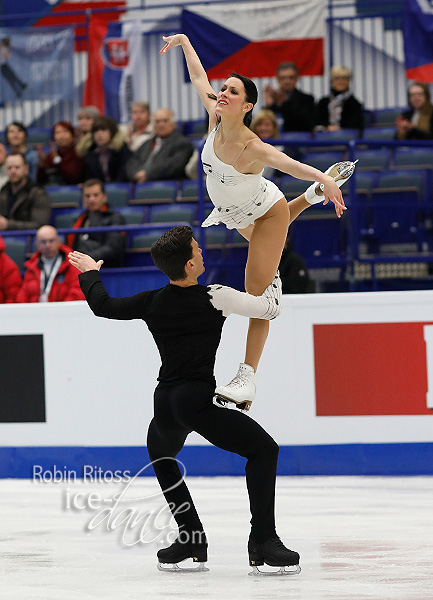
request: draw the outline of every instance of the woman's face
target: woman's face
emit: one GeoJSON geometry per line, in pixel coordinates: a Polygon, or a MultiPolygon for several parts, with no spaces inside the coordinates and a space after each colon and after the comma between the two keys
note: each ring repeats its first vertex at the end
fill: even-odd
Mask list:
{"type": "Polygon", "coordinates": [[[15,125],[10,125],[7,130],[7,140],[11,146],[19,146],[25,143],[26,136],[25,132],[15,125]]]}
{"type": "Polygon", "coordinates": [[[88,116],[85,114],[80,114],[78,118],[78,127],[79,131],[83,134],[90,132],[92,128],[93,122],[93,118],[88,116]]]}
{"type": "Polygon", "coordinates": [[[93,137],[94,141],[97,146],[106,146],[110,143],[111,139],[111,134],[109,130],[101,129],[97,130],[93,132],[93,137]]]}
{"type": "Polygon", "coordinates": [[[54,132],[54,140],[59,148],[64,148],[68,147],[72,145],[74,140],[73,136],[70,130],[60,125],[56,125],[54,132]]]}
{"type": "Polygon", "coordinates": [[[350,77],[347,75],[342,74],[338,74],[331,79],[331,87],[337,91],[339,92],[343,92],[349,89],[350,77]]]}
{"type": "Polygon", "coordinates": [[[418,85],[412,85],[409,90],[409,101],[410,105],[414,110],[418,110],[422,109],[425,104],[426,104],[427,100],[425,93],[422,87],[418,85]]]}
{"type": "Polygon", "coordinates": [[[262,139],[271,138],[274,136],[275,127],[274,124],[270,118],[264,118],[255,127],[257,135],[262,139]]]}
{"type": "Polygon", "coordinates": [[[248,107],[246,100],[246,95],[244,85],[242,81],[235,77],[229,77],[222,86],[217,95],[216,113],[219,115],[231,115],[248,112],[244,109],[248,107]]]}

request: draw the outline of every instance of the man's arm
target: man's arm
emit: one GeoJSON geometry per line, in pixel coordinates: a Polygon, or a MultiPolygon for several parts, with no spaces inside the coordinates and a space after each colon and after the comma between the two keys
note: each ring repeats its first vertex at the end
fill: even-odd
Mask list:
{"type": "Polygon", "coordinates": [[[99,272],[103,262],[102,260],[96,262],[89,256],[74,250],[68,257],[70,263],[82,272],[79,276],[80,286],[91,309],[96,316],[119,320],[144,319],[146,312],[147,300],[152,292],[146,291],[129,297],[119,298],[113,298],[108,295],[102,283],[99,272]]]}
{"type": "Polygon", "coordinates": [[[280,277],[278,271],[270,285],[269,285],[261,296],[254,296],[245,292],[241,292],[229,287],[216,284],[208,286],[211,304],[218,310],[222,311],[224,318],[231,314],[237,314],[248,317],[270,320],[280,315],[281,309],[282,286],[280,277]]]}

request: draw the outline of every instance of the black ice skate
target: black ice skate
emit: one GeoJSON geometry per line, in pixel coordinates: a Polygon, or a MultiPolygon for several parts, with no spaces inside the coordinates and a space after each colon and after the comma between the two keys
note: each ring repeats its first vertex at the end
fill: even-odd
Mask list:
{"type": "Polygon", "coordinates": [[[250,538],[248,544],[249,562],[253,569],[248,575],[272,576],[279,575],[292,575],[299,574],[301,570],[299,563],[300,557],[298,553],[288,549],[284,545],[276,534],[261,544],[250,538]],[[264,564],[275,567],[281,567],[278,571],[267,572],[258,570],[258,567],[264,564]],[[293,567],[288,569],[285,567],[293,567]]]}
{"type": "Polygon", "coordinates": [[[158,563],[157,567],[159,571],[176,572],[194,572],[198,571],[205,572],[210,570],[203,565],[207,560],[207,542],[201,543],[196,543],[189,541],[183,542],[178,537],[172,545],[166,548],[162,549],[157,552],[158,563]],[[192,557],[193,563],[198,563],[197,567],[188,567],[180,568],[177,563],[181,562],[192,557]]]}

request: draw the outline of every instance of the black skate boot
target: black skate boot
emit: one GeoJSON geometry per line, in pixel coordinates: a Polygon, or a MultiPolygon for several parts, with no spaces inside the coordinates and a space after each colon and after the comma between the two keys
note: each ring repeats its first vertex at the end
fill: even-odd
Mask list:
{"type": "Polygon", "coordinates": [[[299,565],[300,557],[298,553],[285,547],[279,537],[276,534],[262,543],[257,543],[250,537],[248,542],[249,564],[253,567],[253,571],[248,575],[290,575],[300,573],[301,569],[299,565]],[[265,564],[275,567],[280,567],[279,571],[267,572],[260,571],[257,567],[265,564]],[[284,567],[294,567],[294,569],[287,569],[284,567]]]}
{"type": "Polygon", "coordinates": [[[208,546],[205,535],[201,534],[199,543],[189,539],[183,542],[180,535],[172,545],[157,552],[158,563],[157,568],[161,571],[179,572],[180,571],[186,572],[205,571],[210,571],[204,565],[207,560],[207,550],[208,546]],[[197,567],[189,568],[181,568],[176,564],[192,557],[193,563],[199,563],[197,567]]]}

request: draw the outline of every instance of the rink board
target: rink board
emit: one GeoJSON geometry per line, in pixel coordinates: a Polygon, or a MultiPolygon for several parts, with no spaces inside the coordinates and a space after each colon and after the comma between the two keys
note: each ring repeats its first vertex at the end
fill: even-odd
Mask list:
{"type": "MultiPolygon", "coordinates": [[[[259,369],[257,395],[249,415],[264,426],[280,445],[279,474],[408,475],[433,474],[433,295],[430,291],[289,296],[283,297],[283,313],[273,324],[259,369]]],[[[160,361],[152,338],[143,322],[121,322],[95,318],[84,302],[0,306],[0,477],[29,477],[34,463],[49,471],[56,465],[79,473],[83,465],[92,464],[106,471],[141,469],[148,460],[145,446],[147,427],[152,415],[152,397],[160,361]]],[[[183,455],[189,475],[237,475],[243,473],[245,460],[214,448],[196,434],[190,434],[183,455]]],[[[219,382],[231,379],[243,355],[248,320],[232,315],[226,322],[217,359],[216,375],[219,382]]]]}

